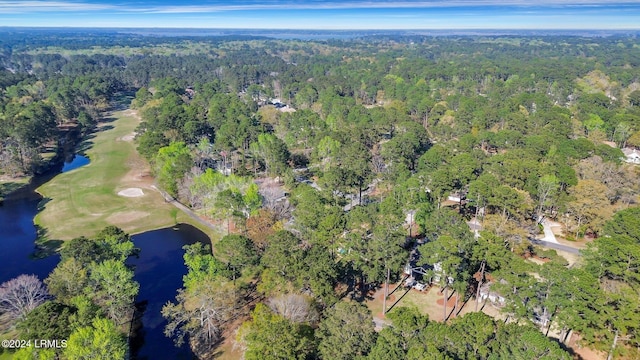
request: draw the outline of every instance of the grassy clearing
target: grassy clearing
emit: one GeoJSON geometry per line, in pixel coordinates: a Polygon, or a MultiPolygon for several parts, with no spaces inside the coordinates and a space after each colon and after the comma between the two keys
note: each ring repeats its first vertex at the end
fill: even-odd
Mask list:
{"type": "MultiPolygon", "coordinates": [[[[402,307],[413,307],[418,309],[420,313],[428,315],[430,320],[442,322],[443,316],[443,294],[439,292],[439,288],[436,286],[421,292],[417,290],[413,289],[408,292],[402,287],[393,292],[387,302],[387,311],[402,307]]],[[[456,311],[457,315],[452,313],[455,300],[455,293],[448,292],[449,298],[447,309],[449,315],[449,319],[475,311],[475,300],[472,298],[465,304],[461,298],[459,305],[461,308],[456,311]]],[[[382,315],[383,301],[383,294],[384,290],[380,288],[368,298],[365,304],[372,312],[373,316],[383,320],[386,318],[382,315]]],[[[481,311],[496,319],[505,319],[501,312],[489,304],[480,304],[481,311]]],[[[390,293],[399,284],[390,284],[390,293]]]]}
{"type": "Polygon", "coordinates": [[[94,135],[79,146],[90,159],[89,165],[58,175],[37,190],[43,195],[42,210],[37,216],[35,222],[41,229],[41,240],[67,240],[80,236],[92,236],[107,225],[115,225],[132,234],[170,226],[179,223],[188,223],[197,227],[206,233],[214,240],[219,237],[210,230],[205,229],[166,201],[152,186],[152,180],[147,163],[138,155],[131,137],[139,121],[129,109],[113,113],[94,135]],[[140,197],[122,197],[117,192],[128,188],[141,188],[145,194],[140,197]]]}

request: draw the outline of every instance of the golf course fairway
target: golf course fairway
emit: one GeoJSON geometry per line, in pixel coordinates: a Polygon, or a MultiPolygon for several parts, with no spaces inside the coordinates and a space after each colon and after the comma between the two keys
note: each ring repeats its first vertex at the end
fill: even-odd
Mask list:
{"type": "Polygon", "coordinates": [[[210,229],[206,228],[166,201],[160,193],[153,185],[153,180],[148,163],[137,153],[133,139],[135,129],[141,120],[132,109],[112,112],[101,123],[96,132],[92,134],[79,145],[79,152],[91,159],[89,164],[70,171],[59,174],[36,190],[43,196],[41,210],[35,219],[35,224],[39,226],[41,240],[67,240],[81,236],[91,237],[106,226],[114,225],[131,234],[172,226],[178,223],[187,223],[199,228],[213,239],[219,237],[210,229]]]}

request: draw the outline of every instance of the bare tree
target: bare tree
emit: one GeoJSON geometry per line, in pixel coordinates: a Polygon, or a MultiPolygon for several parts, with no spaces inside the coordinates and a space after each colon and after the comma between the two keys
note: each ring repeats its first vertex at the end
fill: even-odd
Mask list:
{"type": "Polygon", "coordinates": [[[284,191],[280,185],[274,180],[270,178],[268,178],[258,182],[259,192],[263,199],[263,205],[267,208],[271,208],[275,206],[281,199],[285,197],[284,191]]]}
{"type": "Polygon", "coordinates": [[[292,207],[288,200],[282,187],[273,179],[266,179],[258,183],[259,187],[259,192],[263,200],[263,207],[271,211],[275,215],[278,220],[287,219],[291,217],[292,207]]]}
{"type": "Polygon", "coordinates": [[[387,165],[385,164],[384,160],[381,155],[375,153],[372,157],[371,161],[372,169],[375,174],[380,174],[385,173],[387,169],[387,165]]]}
{"type": "Polygon", "coordinates": [[[280,201],[274,204],[274,206],[267,208],[275,215],[276,219],[280,220],[287,219],[287,220],[291,218],[293,207],[287,199],[282,200],[284,201],[280,201]]]}
{"type": "Polygon", "coordinates": [[[2,169],[2,173],[11,175],[12,176],[16,176],[21,173],[21,169],[19,165],[16,161],[15,157],[11,150],[13,149],[5,144],[0,143],[0,168],[2,169]]]}
{"type": "Polygon", "coordinates": [[[278,297],[269,299],[267,304],[271,310],[293,322],[300,323],[307,322],[312,323],[318,321],[318,313],[313,307],[309,298],[298,294],[287,294],[278,297]]]}
{"type": "Polygon", "coordinates": [[[620,166],[611,162],[605,162],[598,156],[593,156],[578,162],[576,169],[580,180],[596,180],[607,186],[606,195],[609,200],[619,208],[624,208],[634,203],[637,196],[640,192],[640,188],[637,178],[637,174],[634,167],[624,166],[620,166]]]}
{"type": "Polygon", "coordinates": [[[177,184],[178,190],[178,198],[182,201],[187,202],[192,208],[199,209],[203,207],[203,200],[202,196],[197,196],[201,194],[194,193],[191,189],[194,183],[194,178],[201,175],[203,172],[199,167],[193,167],[190,172],[187,172],[183,178],[179,180],[177,184]]]}
{"type": "Polygon", "coordinates": [[[34,275],[25,275],[23,274],[0,285],[0,313],[7,314],[12,320],[24,318],[28,313],[47,300],[48,296],[47,290],[44,284],[34,275]]]}
{"type": "Polygon", "coordinates": [[[550,203],[554,203],[553,199],[556,193],[559,188],[559,181],[554,174],[542,176],[539,180],[538,185],[538,205],[536,209],[536,221],[541,224],[543,216],[545,209],[550,203]]]}
{"type": "Polygon", "coordinates": [[[186,335],[191,341],[192,349],[201,355],[207,353],[220,339],[224,327],[227,322],[239,316],[240,298],[235,288],[229,283],[221,283],[213,279],[208,278],[200,282],[196,283],[194,287],[187,289],[179,289],[176,297],[177,303],[167,302],[162,309],[162,314],[168,321],[164,332],[167,337],[172,337],[177,345],[183,344],[186,335]]]}

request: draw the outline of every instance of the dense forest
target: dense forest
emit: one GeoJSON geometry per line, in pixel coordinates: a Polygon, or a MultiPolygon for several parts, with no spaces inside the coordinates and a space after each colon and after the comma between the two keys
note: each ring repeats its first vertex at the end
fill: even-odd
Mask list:
{"type": "MultiPolygon", "coordinates": [[[[308,41],[242,37],[149,37],[123,34],[9,33],[0,40],[0,175],[15,177],[38,173],[69,139],[69,128],[89,134],[116,98],[128,93],[141,120],[136,137],[137,150],[151,165],[159,187],[204,217],[224,224],[225,235],[209,247],[195,244],[186,248],[184,258],[188,271],[174,301],[163,307],[167,335],[179,343],[187,341],[200,358],[211,358],[224,341],[232,341],[246,359],[570,359],[569,340],[575,333],[581,344],[622,359],[640,357],[640,206],[640,167],[632,161],[640,146],[640,42],[636,37],[504,36],[374,36],[345,40],[308,41]],[[417,270],[425,284],[456,301],[436,319],[401,303],[387,314],[383,325],[375,324],[369,303],[372,294],[389,283],[400,283],[417,270]],[[587,245],[576,261],[532,244],[547,219],[560,223],[566,241],[587,245]],[[499,309],[494,319],[480,311],[451,316],[467,303],[486,302],[499,309]],[[481,300],[481,292],[499,301],[481,300]]],[[[123,260],[136,252],[125,233],[109,227],[98,235],[65,243],[59,266],[40,287],[50,295],[36,305],[13,314],[11,324],[25,339],[37,334],[63,334],[69,345],[65,351],[36,354],[20,351],[22,358],[85,358],[97,338],[108,338],[108,358],[123,358],[126,349],[120,316],[130,308],[138,288],[123,260]]],[[[17,284],[4,283],[0,295],[17,284]]]]}

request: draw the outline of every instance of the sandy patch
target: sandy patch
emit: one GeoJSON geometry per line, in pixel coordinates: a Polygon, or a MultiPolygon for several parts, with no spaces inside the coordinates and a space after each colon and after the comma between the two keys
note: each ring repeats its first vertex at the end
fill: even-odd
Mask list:
{"type": "Polygon", "coordinates": [[[131,133],[133,134],[126,135],[120,138],[120,140],[130,142],[135,138],[136,134],[137,133],[131,133]]]}
{"type": "Polygon", "coordinates": [[[144,195],[144,192],[139,188],[127,188],[118,192],[118,195],[126,197],[140,197],[144,195]]]}
{"type": "Polygon", "coordinates": [[[134,118],[138,120],[142,119],[141,118],[140,115],[139,115],[137,110],[129,109],[126,110],[122,112],[125,116],[129,116],[134,118]]]}
{"type": "Polygon", "coordinates": [[[126,212],[118,212],[111,215],[106,219],[109,223],[120,224],[136,221],[148,216],[149,214],[148,212],[140,211],[128,211],[126,212]]]}

